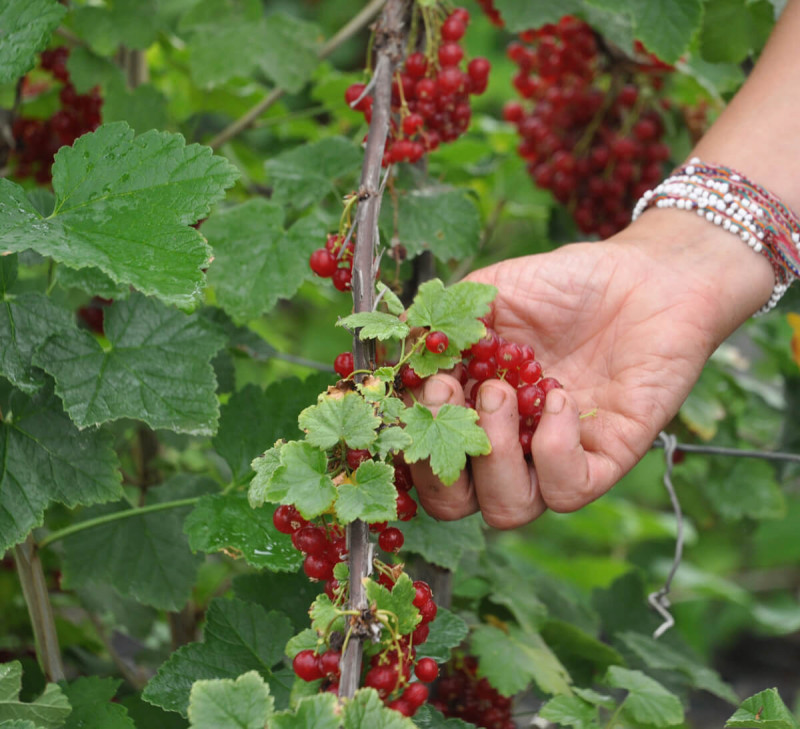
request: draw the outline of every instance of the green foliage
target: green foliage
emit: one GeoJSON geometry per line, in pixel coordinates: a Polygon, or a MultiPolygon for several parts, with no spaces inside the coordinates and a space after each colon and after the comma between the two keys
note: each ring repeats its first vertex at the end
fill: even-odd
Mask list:
{"type": "Polygon", "coordinates": [[[773,688],[763,691],[745,700],[734,714],[726,723],[726,727],[736,728],[753,727],[767,729],[796,729],[800,724],[783,702],[777,690],[773,688]]]}
{"type": "Polygon", "coordinates": [[[188,710],[188,716],[192,727],[198,729],[262,729],[270,719],[274,704],[268,685],[255,670],[240,675],[236,680],[226,679],[216,679],[196,681],[192,686],[188,710]]]}
{"type": "Polygon", "coordinates": [[[0,48],[0,84],[5,84],[16,79],[32,68],[35,62],[34,54],[45,47],[51,34],[66,13],[65,7],[54,0],[32,0],[25,3],[17,3],[5,2],[0,9],[0,26],[3,30],[3,42],[0,48]]]}
{"type": "Polygon", "coordinates": [[[61,729],[135,729],[135,725],[124,707],[117,703],[111,703],[122,681],[113,679],[94,677],[80,678],[68,685],[61,685],[72,709],[61,729]]]}
{"type": "Polygon", "coordinates": [[[70,702],[57,684],[47,684],[42,694],[32,702],[22,702],[19,697],[22,684],[22,665],[17,660],[10,663],[0,664],[0,723],[11,722],[27,722],[39,729],[55,729],[61,726],[71,710],[70,702]]]}

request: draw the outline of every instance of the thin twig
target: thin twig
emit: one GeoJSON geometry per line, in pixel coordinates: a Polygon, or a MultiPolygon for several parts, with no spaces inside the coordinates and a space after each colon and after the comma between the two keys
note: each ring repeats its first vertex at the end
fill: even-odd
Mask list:
{"type": "MultiPolygon", "coordinates": [[[[388,0],[375,31],[375,48],[377,59],[374,76],[375,81],[373,109],[366,145],[358,194],[357,222],[359,230],[354,252],[352,288],[354,312],[372,312],[375,296],[373,266],[379,238],[378,226],[381,198],[381,167],[390,125],[392,80],[395,68],[403,58],[405,20],[408,14],[410,0],[388,0]]],[[[370,542],[368,525],[359,519],[347,526],[347,537],[349,576],[349,593],[348,608],[359,614],[368,607],[364,579],[372,572],[372,546],[370,542]]],[[[365,636],[355,630],[357,621],[351,618],[349,639],[341,662],[340,696],[348,698],[353,696],[359,685],[362,660],[362,646],[365,636]]],[[[374,357],[374,343],[361,341],[356,333],[353,340],[355,371],[372,369],[374,357]]]]}
{"type": "MultiPolygon", "coordinates": [[[[373,0],[366,6],[321,47],[318,53],[318,57],[321,61],[327,57],[339,47],[365,27],[378,13],[386,2],[386,0],[373,0]]],[[[285,95],[286,91],[280,87],[276,87],[269,92],[266,97],[256,104],[241,117],[232,123],[212,139],[209,145],[213,150],[218,148],[250,126],[254,121],[285,95]]]]}
{"type": "Polygon", "coordinates": [[[137,690],[142,690],[147,682],[148,678],[144,671],[134,664],[132,666],[114,647],[112,638],[107,634],[106,629],[99,617],[91,611],[87,611],[88,617],[111,659],[125,680],[133,687],[137,690]]]}
{"type": "MultiPolygon", "coordinates": [[[[710,455],[719,455],[724,456],[753,458],[774,461],[780,461],[800,463],[800,454],[771,451],[764,451],[745,449],[741,449],[719,446],[688,444],[676,442],[674,450],[689,453],[696,453],[710,455]]],[[[660,440],[653,443],[653,448],[661,448],[665,446],[660,440]]]]}

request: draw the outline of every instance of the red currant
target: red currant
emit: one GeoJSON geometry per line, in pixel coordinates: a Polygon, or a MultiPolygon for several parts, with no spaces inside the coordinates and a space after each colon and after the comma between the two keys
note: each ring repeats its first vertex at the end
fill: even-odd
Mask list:
{"type": "Polygon", "coordinates": [[[429,683],[433,681],[438,677],[439,671],[438,664],[431,658],[427,657],[419,660],[415,667],[415,674],[420,681],[424,683],[429,683]]]}
{"type": "Polygon", "coordinates": [[[305,681],[314,681],[322,677],[317,657],[312,649],[307,649],[299,652],[293,660],[293,670],[298,677],[305,681]]]}
{"type": "Polygon", "coordinates": [[[350,352],[344,352],[336,356],[334,363],[334,369],[341,378],[347,378],[354,372],[354,363],[353,354],[350,352]]]}
{"type": "Polygon", "coordinates": [[[381,532],[378,541],[380,548],[386,552],[395,553],[401,549],[404,543],[404,537],[401,531],[395,527],[389,527],[381,532]]]}
{"type": "Polygon", "coordinates": [[[426,336],[425,343],[427,349],[432,353],[437,354],[441,354],[445,352],[449,345],[449,339],[445,333],[440,331],[432,331],[426,336]]]}

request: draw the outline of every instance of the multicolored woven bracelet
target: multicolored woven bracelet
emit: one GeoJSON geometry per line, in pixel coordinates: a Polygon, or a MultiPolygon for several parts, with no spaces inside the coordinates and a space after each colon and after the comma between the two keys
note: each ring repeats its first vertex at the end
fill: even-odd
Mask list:
{"type": "Polygon", "coordinates": [[[775,274],[775,285],[769,300],[757,313],[765,313],[775,306],[793,281],[800,277],[800,221],[795,214],[770,192],[728,167],[703,163],[698,158],[694,158],[652,190],[647,191],[636,204],[632,216],[635,221],[648,207],[671,208],[691,210],[734,235],[768,258],[775,274]]]}

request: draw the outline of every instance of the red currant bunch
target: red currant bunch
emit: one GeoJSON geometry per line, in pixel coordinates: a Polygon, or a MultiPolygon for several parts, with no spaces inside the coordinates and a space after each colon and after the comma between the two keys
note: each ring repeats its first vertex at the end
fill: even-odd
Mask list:
{"type": "Polygon", "coordinates": [[[353,259],[355,247],[355,232],[344,245],[344,238],[338,234],[329,234],[324,247],[318,249],[312,252],[309,261],[310,268],[317,275],[323,278],[331,278],[334,285],[339,291],[345,292],[351,289],[353,259]]]}
{"type": "MultiPolygon", "coordinates": [[[[481,57],[473,58],[466,63],[465,52],[460,43],[466,31],[470,18],[468,10],[458,8],[442,19],[434,14],[426,15],[426,50],[410,54],[398,72],[392,91],[392,124],[383,159],[384,166],[401,162],[417,162],[424,154],[437,148],[440,143],[454,141],[467,130],[471,117],[470,96],[482,94],[486,90],[490,68],[489,60],[481,57]]],[[[365,84],[353,84],[346,90],[345,99],[348,105],[364,114],[365,119],[369,122],[372,114],[372,97],[364,94],[365,84]]]]}
{"type": "Polygon", "coordinates": [[[505,24],[498,10],[495,8],[493,0],[477,0],[479,5],[486,15],[492,24],[498,27],[504,27],[505,24]]]}
{"type": "Polygon", "coordinates": [[[511,82],[524,101],[510,101],[504,108],[504,119],[515,124],[522,139],[517,149],[536,185],[552,192],[557,201],[568,206],[580,231],[596,234],[605,239],[630,223],[630,211],[639,197],[662,178],[662,165],[671,154],[662,140],[665,129],[659,109],[662,103],[658,97],[664,75],[674,70],[638,46],[634,59],[610,54],[587,23],[568,15],[557,23],[526,32],[508,46],[507,54],[519,69],[511,82]]]}
{"type": "Polygon", "coordinates": [[[54,155],[62,145],[70,145],[80,136],[97,128],[101,122],[100,110],[103,101],[96,87],[86,94],[78,94],[71,83],[66,63],[70,50],[64,46],[42,52],[40,67],[49,72],[57,82],[63,85],[59,93],[60,108],[48,120],[18,116],[11,127],[15,143],[13,157],[16,161],[15,176],[19,178],[32,177],[39,183],[46,184],[51,180],[51,171],[54,155]]]}

